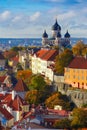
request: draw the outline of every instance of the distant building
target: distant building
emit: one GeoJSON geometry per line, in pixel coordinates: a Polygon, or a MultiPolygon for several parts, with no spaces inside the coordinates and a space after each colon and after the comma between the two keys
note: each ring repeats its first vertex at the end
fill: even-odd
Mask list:
{"type": "Polygon", "coordinates": [[[61,47],[66,48],[71,48],[70,39],[70,34],[68,33],[68,29],[64,36],[64,38],[62,38],[61,31],[61,27],[58,23],[56,18],[55,24],[52,26],[52,37],[50,38],[48,38],[48,33],[47,35],[46,29],[44,32],[42,36],[42,45],[44,46],[51,45],[55,45],[59,47],[59,48],[63,48],[61,47]]]}
{"type": "Polygon", "coordinates": [[[19,51],[19,62],[24,70],[28,68],[29,68],[29,54],[27,50],[23,50],[25,51],[19,51]]]}
{"type": "Polygon", "coordinates": [[[66,83],[72,86],[73,87],[79,88],[82,89],[87,89],[87,58],[83,57],[75,57],[71,62],[68,67],[65,67],[64,78],[65,83],[66,83]]]}
{"type": "Polygon", "coordinates": [[[5,65],[5,58],[1,52],[0,54],[0,71],[4,69],[5,65]]]}

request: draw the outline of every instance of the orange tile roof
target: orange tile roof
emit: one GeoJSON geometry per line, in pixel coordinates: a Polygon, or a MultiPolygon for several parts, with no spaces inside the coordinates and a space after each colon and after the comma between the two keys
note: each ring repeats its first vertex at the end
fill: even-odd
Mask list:
{"type": "Polygon", "coordinates": [[[3,109],[0,105],[0,113],[2,113],[5,117],[8,121],[9,120],[13,118],[14,118],[4,107],[3,109]]]}
{"type": "Polygon", "coordinates": [[[26,85],[23,81],[22,79],[18,79],[18,81],[14,88],[15,91],[20,92],[28,91],[28,89],[26,85]]]}
{"type": "Polygon", "coordinates": [[[36,56],[44,60],[46,60],[49,61],[47,60],[53,61],[58,54],[58,51],[57,50],[53,50],[41,49],[43,50],[39,50],[36,54],[36,56]]]}
{"type": "Polygon", "coordinates": [[[36,54],[36,56],[40,58],[47,52],[49,51],[45,49],[41,49],[43,50],[39,50],[36,54]]]}
{"type": "Polygon", "coordinates": [[[46,61],[50,60],[48,61],[54,61],[55,57],[58,55],[58,51],[54,50],[48,50],[48,53],[45,53],[47,54],[42,57],[43,60],[48,60],[46,61]]]}
{"type": "Polygon", "coordinates": [[[68,67],[70,68],[83,69],[87,69],[87,59],[83,57],[75,57],[71,62],[68,67]]]}

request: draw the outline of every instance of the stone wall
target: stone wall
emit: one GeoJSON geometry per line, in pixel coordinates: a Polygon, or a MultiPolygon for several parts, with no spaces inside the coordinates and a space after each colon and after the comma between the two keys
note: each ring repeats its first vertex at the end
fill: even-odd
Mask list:
{"type": "Polygon", "coordinates": [[[82,107],[83,104],[87,104],[87,91],[83,91],[79,89],[77,90],[67,90],[67,96],[69,97],[70,101],[74,102],[74,104],[78,107],[82,107]]]}
{"type": "Polygon", "coordinates": [[[75,89],[73,88],[69,85],[64,83],[64,76],[62,76],[54,75],[54,90],[63,93],[61,94],[66,94],[71,102],[72,102],[78,107],[82,107],[83,104],[87,104],[87,91],[85,90],[79,89],[75,89]]]}

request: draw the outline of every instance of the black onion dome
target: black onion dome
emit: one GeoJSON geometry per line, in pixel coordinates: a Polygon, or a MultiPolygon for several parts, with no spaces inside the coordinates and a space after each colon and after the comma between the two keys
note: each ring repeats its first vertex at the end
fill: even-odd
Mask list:
{"type": "Polygon", "coordinates": [[[48,34],[46,32],[46,30],[45,30],[42,36],[44,38],[48,38],[48,34]]]}
{"type": "Polygon", "coordinates": [[[66,38],[70,38],[70,33],[69,35],[68,30],[64,36],[66,38]]]}
{"type": "Polygon", "coordinates": [[[59,31],[57,34],[58,39],[59,38],[61,38],[61,35],[59,31]]]}
{"type": "Polygon", "coordinates": [[[52,27],[52,30],[61,30],[61,26],[58,24],[57,19],[55,23],[52,27]]]}

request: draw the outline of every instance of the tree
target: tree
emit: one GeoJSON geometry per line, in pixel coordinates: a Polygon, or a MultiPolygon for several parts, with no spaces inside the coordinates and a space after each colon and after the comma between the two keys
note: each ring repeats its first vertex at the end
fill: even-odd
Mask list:
{"type": "Polygon", "coordinates": [[[29,104],[38,104],[39,103],[39,99],[38,90],[31,90],[27,92],[25,96],[25,100],[29,102],[29,104]]]}
{"type": "Polygon", "coordinates": [[[79,40],[81,41],[79,41],[73,46],[72,50],[74,55],[78,56],[82,56],[87,53],[87,49],[85,43],[84,45],[83,41],[79,40]]]}
{"type": "Polygon", "coordinates": [[[43,77],[40,75],[33,75],[31,78],[29,87],[30,87],[31,90],[35,89],[41,91],[43,91],[46,85],[46,82],[45,82],[43,77]]]}
{"type": "Polygon", "coordinates": [[[61,74],[59,75],[64,74],[64,67],[67,67],[70,62],[73,58],[73,54],[71,50],[67,49],[65,49],[64,52],[57,56],[55,62],[55,67],[56,73],[61,74]]]}
{"type": "Polygon", "coordinates": [[[18,62],[17,67],[18,72],[19,70],[23,70],[23,69],[20,63],[19,64],[18,62]]]}
{"type": "Polygon", "coordinates": [[[27,49],[25,48],[27,47],[21,47],[23,46],[17,47],[19,46],[15,46],[11,48],[11,50],[17,52],[23,50],[27,49]]]}
{"type": "Polygon", "coordinates": [[[68,96],[63,95],[59,92],[57,92],[53,93],[50,97],[47,98],[45,102],[46,106],[48,106],[50,108],[54,108],[55,105],[58,105],[63,106],[61,107],[65,110],[70,110],[71,108],[69,101],[67,97],[68,96]]]}
{"type": "Polygon", "coordinates": [[[64,128],[69,129],[70,129],[71,125],[70,127],[71,121],[69,119],[65,118],[65,119],[55,121],[54,125],[53,126],[54,128],[59,129],[66,129],[64,128]]]}
{"type": "Polygon", "coordinates": [[[20,78],[24,81],[32,75],[32,74],[31,70],[19,70],[16,75],[17,78],[20,78]]]}
{"type": "Polygon", "coordinates": [[[72,120],[71,125],[73,128],[82,128],[87,127],[87,110],[85,110],[81,108],[75,108],[73,111],[72,118],[73,116],[72,120]]]}

